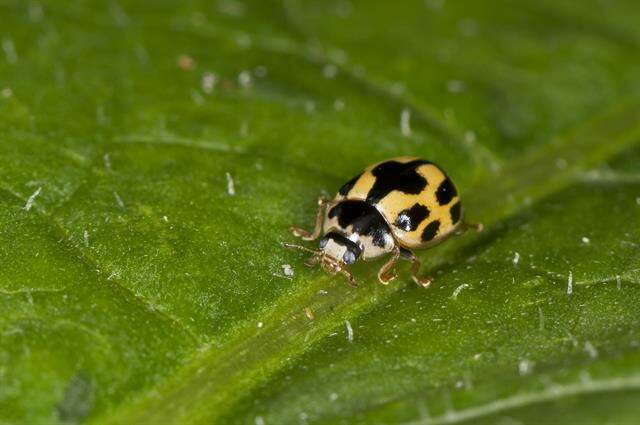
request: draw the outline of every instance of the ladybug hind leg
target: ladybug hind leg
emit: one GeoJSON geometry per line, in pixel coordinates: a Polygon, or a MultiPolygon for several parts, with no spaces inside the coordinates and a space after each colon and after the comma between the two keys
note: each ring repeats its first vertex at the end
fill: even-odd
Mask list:
{"type": "Polygon", "coordinates": [[[459,227],[459,228],[460,229],[455,232],[456,235],[461,235],[465,233],[466,231],[470,230],[474,230],[479,233],[483,231],[485,226],[481,223],[472,223],[462,222],[459,227]]]}
{"type": "Polygon", "coordinates": [[[318,211],[316,217],[314,232],[310,232],[298,227],[294,226],[291,227],[291,230],[294,236],[299,237],[306,241],[316,240],[319,237],[322,230],[323,220],[326,207],[329,202],[327,198],[321,197],[318,200],[318,211]]]}

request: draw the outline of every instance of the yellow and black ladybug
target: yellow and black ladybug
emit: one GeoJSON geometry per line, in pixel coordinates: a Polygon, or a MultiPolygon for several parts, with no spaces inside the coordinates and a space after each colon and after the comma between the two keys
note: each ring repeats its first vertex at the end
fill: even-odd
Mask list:
{"type": "Polygon", "coordinates": [[[397,276],[391,271],[399,258],[405,258],[412,262],[411,274],[414,281],[425,288],[431,283],[432,278],[417,276],[421,263],[411,250],[430,248],[452,235],[462,233],[470,227],[482,231],[482,224],[469,225],[462,220],[462,209],[456,188],[444,172],[434,163],[415,157],[399,157],[369,166],[360,174],[344,184],[332,201],[321,197],[318,201],[319,207],[314,232],[309,232],[297,227],[292,228],[293,234],[305,240],[315,240],[323,233],[318,250],[312,250],[298,245],[284,244],[288,247],[302,249],[315,254],[305,263],[311,266],[319,263],[329,274],[343,273],[351,283],[356,284],[353,275],[345,268],[359,259],[370,260],[391,252],[392,256],[378,271],[378,280],[385,285],[397,276]]]}

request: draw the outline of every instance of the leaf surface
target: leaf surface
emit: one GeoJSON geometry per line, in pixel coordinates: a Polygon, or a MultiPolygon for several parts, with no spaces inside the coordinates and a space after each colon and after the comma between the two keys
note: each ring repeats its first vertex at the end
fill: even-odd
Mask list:
{"type": "Polygon", "coordinates": [[[616,423],[635,420],[640,389],[639,346],[640,212],[640,9],[632,2],[531,2],[351,1],[25,2],[3,0],[0,65],[0,263],[0,423],[459,423],[485,421],[616,423]],[[303,265],[300,255],[282,249],[291,223],[311,227],[319,194],[329,194],[369,163],[400,155],[422,156],[440,164],[457,183],[470,221],[483,221],[486,232],[457,238],[419,255],[435,282],[426,292],[409,281],[406,264],[399,265],[400,277],[387,287],[374,279],[380,262],[355,265],[359,289],[303,265]],[[286,263],[294,269],[293,277],[283,275],[286,263]]]}

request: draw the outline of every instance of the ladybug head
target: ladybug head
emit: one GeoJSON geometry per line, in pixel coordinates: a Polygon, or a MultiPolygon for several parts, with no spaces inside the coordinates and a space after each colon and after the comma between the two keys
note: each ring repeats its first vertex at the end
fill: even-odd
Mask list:
{"type": "Polygon", "coordinates": [[[314,255],[306,260],[305,264],[310,267],[319,264],[323,270],[332,275],[339,273],[343,274],[353,286],[356,286],[355,280],[353,276],[345,267],[355,262],[359,257],[362,251],[358,245],[341,234],[336,232],[328,232],[320,241],[319,246],[320,250],[314,250],[298,245],[289,244],[285,243],[284,246],[288,248],[297,249],[312,253],[314,255]]]}
{"type": "Polygon", "coordinates": [[[340,261],[346,265],[353,264],[359,257],[362,251],[362,249],[355,243],[342,234],[337,232],[329,232],[320,240],[319,245],[320,250],[327,256],[340,261]]]}

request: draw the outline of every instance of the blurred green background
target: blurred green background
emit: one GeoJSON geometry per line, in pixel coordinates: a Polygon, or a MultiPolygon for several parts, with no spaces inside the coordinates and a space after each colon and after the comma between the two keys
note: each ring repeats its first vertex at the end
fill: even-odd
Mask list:
{"type": "Polygon", "coordinates": [[[284,424],[638,423],[640,415],[640,7],[637,1],[406,0],[391,2],[366,0],[52,1],[0,0],[0,424],[96,423],[101,424],[159,423],[284,424]],[[440,164],[458,185],[469,220],[485,222],[483,235],[467,235],[420,254],[426,272],[437,278],[427,291],[413,284],[403,263],[398,280],[383,288],[374,277],[380,263],[355,265],[359,288],[303,266],[300,254],[282,250],[291,223],[311,227],[319,194],[331,194],[368,164],[398,155],[422,156],[440,164]],[[284,265],[292,266],[293,276],[284,275],[284,265]]]}

